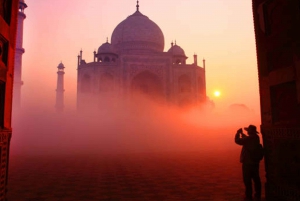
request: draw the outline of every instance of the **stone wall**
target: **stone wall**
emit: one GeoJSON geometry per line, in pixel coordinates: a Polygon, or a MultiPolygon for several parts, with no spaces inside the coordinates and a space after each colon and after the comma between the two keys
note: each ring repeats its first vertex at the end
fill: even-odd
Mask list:
{"type": "Polygon", "coordinates": [[[0,201],[6,200],[7,188],[8,164],[9,148],[12,128],[11,127],[12,101],[13,81],[14,59],[16,47],[17,18],[18,12],[18,0],[0,0],[0,201]]]}
{"type": "Polygon", "coordinates": [[[261,116],[262,120],[261,131],[266,152],[265,160],[266,176],[266,199],[274,201],[278,200],[283,201],[300,200],[300,175],[299,171],[300,167],[300,79],[300,61],[300,2],[297,0],[253,0],[253,13],[256,42],[258,66],[261,109],[261,116]]]}

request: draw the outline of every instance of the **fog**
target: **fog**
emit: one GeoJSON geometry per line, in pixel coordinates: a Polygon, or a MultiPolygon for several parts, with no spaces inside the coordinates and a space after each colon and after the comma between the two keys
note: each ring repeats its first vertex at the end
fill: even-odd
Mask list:
{"type": "Polygon", "coordinates": [[[86,109],[82,111],[73,110],[67,110],[63,112],[56,112],[54,107],[50,110],[38,105],[25,107],[24,106],[20,109],[14,109],[13,116],[13,134],[11,144],[11,154],[36,154],[40,155],[55,154],[107,154],[130,153],[157,152],[207,151],[236,149],[239,148],[234,142],[234,136],[238,128],[245,127],[251,124],[255,124],[259,128],[259,116],[252,111],[243,106],[240,110],[230,108],[218,114],[215,110],[205,104],[191,107],[180,108],[166,103],[162,104],[161,103],[153,102],[148,99],[135,97],[130,99],[122,100],[111,100],[103,101],[98,107],[86,109]]]}

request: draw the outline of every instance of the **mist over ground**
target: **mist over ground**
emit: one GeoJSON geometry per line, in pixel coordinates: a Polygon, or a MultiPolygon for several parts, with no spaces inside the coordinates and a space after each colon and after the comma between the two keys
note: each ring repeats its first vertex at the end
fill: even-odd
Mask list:
{"type": "Polygon", "coordinates": [[[139,99],[127,101],[121,100],[108,101],[97,108],[93,108],[83,111],[67,111],[60,113],[55,112],[54,108],[50,110],[45,109],[41,106],[34,106],[24,107],[13,112],[13,134],[11,144],[11,154],[35,154],[39,155],[52,154],[109,154],[128,153],[161,152],[202,151],[240,149],[233,141],[237,128],[244,127],[254,123],[259,128],[259,116],[250,111],[246,110],[228,110],[221,113],[217,113],[203,106],[184,108],[180,108],[165,104],[157,104],[145,99],[139,98],[139,99]]]}

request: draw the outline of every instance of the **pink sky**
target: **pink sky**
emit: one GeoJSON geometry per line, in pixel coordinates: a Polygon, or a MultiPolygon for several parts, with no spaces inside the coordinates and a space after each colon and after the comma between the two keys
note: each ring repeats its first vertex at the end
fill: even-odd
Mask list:
{"type": "MultiPolygon", "coordinates": [[[[259,103],[258,78],[251,1],[229,0],[211,0],[207,1],[201,0],[163,0],[140,0],[140,11],[158,25],[164,33],[165,41],[165,51],[169,50],[171,41],[176,39],[178,45],[182,47],[189,58],[187,63],[193,63],[193,53],[198,54],[198,64],[202,65],[202,58],[206,58],[206,69],[207,95],[215,102],[217,110],[222,110],[234,103],[242,103],[259,114],[259,103]],[[213,94],[215,90],[221,90],[221,96],[216,98],[213,94]]],[[[87,62],[91,62],[93,58],[93,52],[110,37],[115,27],[128,16],[134,13],[136,9],[136,0],[113,1],[101,0],[44,0],[40,1],[32,0],[25,0],[28,6],[24,13],[28,16],[24,22],[24,37],[23,46],[25,50],[23,57],[23,72],[22,79],[24,83],[22,90],[23,104],[43,104],[54,109],[57,73],[57,67],[61,60],[65,66],[65,99],[68,109],[75,109],[77,75],[77,55],[82,47],[83,57],[87,62]],[[34,102],[31,101],[34,96],[34,102]]]]}

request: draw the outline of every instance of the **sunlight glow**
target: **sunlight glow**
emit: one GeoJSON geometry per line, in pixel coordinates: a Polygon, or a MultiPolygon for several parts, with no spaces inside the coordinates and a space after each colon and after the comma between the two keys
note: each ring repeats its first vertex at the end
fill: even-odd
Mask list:
{"type": "Polygon", "coordinates": [[[219,97],[221,95],[220,91],[215,91],[214,94],[214,96],[219,97]]]}

